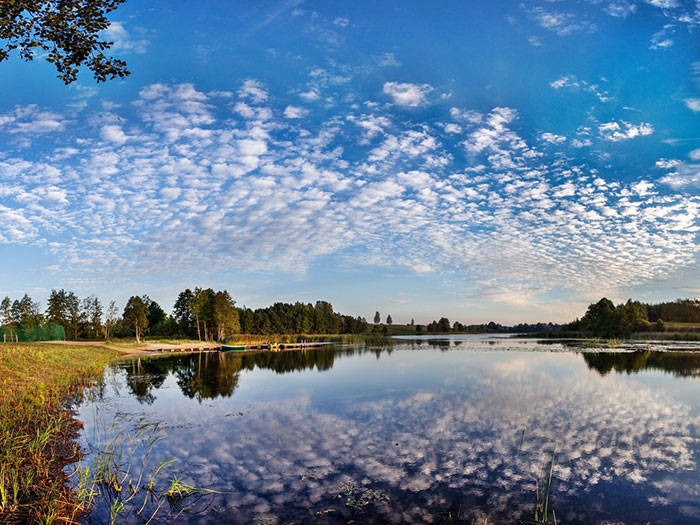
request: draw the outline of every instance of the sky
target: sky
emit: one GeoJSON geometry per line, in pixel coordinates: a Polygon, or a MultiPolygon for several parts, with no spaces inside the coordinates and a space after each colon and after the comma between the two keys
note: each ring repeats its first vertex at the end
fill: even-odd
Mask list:
{"type": "Polygon", "coordinates": [[[198,286],[228,289],[239,304],[257,308],[278,301],[331,301],[337,311],[372,319],[375,309],[399,322],[426,322],[443,315],[462,322],[568,321],[583,314],[587,304],[602,297],[655,301],[700,296],[699,244],[700,210],[700,1],[667,0],[365,2],[129,0],[109,17],[113,54],[126,60],[133,74],[128,78],[96,85],[87,71],[66,88],[48,63],[13,60],[0,64],[0,296],[46,298],[53,287],[124,304],[129,296],[147,294],[169,310],[181,289],[198,286]]]}

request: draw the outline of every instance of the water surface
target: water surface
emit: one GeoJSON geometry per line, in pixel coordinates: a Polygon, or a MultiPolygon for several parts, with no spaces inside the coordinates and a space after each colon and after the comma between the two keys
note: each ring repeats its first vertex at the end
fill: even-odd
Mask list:
{"type": "MultiPolygon", "coordinates": [[[[108,370],[102,382],[79,406],[79,418],[86,424],[82,438],[86,447],[102,444],[121,428],[142,420],[162,422],[160,438],[147,460],[152,467],[167,459],[178,459],[170,468],[190,484],[215,490],[177,516],[177,522],[206,523],[344,523],[348,521],[387,523],[440,523],[458,516],[465,519],[488,517],[490,522],[531,521],[541,485],[554,457],[550,503],[561,522],[700,523],[700,353],[643,351],[612,353],[576,352],[564,344],[477,336],[404,340],[386,348],[361,345],[277,353],[174,356],[120,363],[108,370]]],[[[86,520],[99,523],[108,519],[108,503],[101,503],[86,520]]],[[[165,508],[157,516],[165,521],[180,510],[165,508]]]]}

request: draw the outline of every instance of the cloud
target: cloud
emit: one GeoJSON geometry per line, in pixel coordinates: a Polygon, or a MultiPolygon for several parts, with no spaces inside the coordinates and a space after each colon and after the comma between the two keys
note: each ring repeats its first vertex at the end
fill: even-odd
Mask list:
{"type": "Polygon", "coordinates": [[[67,122],[63,116],[48,110],[42,109],[35,105],[29,105],[25,106],[15,106],[15,109],[5,114],[0,114],[0,129],[12,134],[25,135],[30,135],[52,133],[64,130],[67,122]]]}
{"type": "Polygon", "coordinates": [[[636,11],[636,5],[626,0],[617,0],[611,2],[604,7],[604,11],[611,16],[625,18],[636,11]]]}
{"type": "Polygon", "coordinates": [[[662,29],[652,35],[650,45],[650,49],[654,50],[667,48],[673,45],[674,41],[670,36],[675,32],[675,28],[673,24],[665,24],[662,29]]]}
{"type": "Polygon", "coordinates": [[[556,89],[569,88],[575,90],[581,90],[595,94],[598,99],[602,102],[608,102],[612,100],[607,91],[601,90],[597,84],[592,84],[584,80],[578,80],[574,75],[566,75],[559,78],[550,83],[550,87],[556,89]]]}
{"type": "Polygon", "coordinates": [[[567,36],[575,33],[584,32],[593,32],[597,30],[596,25],[586,20],[579,19],[573,14],[547,10],[542,7],[537,7],[531,10],[537,23],[542,27],[555,33],[560,36],[567,36]]]}
{"type": "MultiPolygon", "coordinates": [[[[153,84],[142,89],[132,103],[71,122],[55,116],[66,133],[42,135],[42,148],[5,152],[0,161],[1,243],[33,245],[67,273],[98,281],[118,272],[124,282],[154,275],[191,276],[193,272],[241,271],[304,272],[319,258],[331,258],[336,263],[435,272],[455,290],[464,291],[473,282],[487,283],[493,291],[518,287],[519,302],[557,291],[579,297],[592,289],[614,290],[669,278],[695,262],[698,197],[685,190],[692,181],[690,168],[674,165],[664,182],[679,192],[660,192],[657,184],[641,193],[636,181],[626,184],[610,173],[561,156],[562,135],[544,133],[533,145],[521,134],[517,108],[497,107],[485,112],[454,106],[446,119],[408,118],[394,107],[371,101],[350,113],[328,111],[322,119],[289,119],[288,104],[277,104],[258,81],[247,81],[239,92],[228,96],[202,92],[193,84],[153,84]],[[34,195],[47,196],[37,203],[34,195]]],[[[646,134],[651,125],[613,121],[596,130],[581,128],[570,139],[586,145],[595,131],[612,141],[646,134]]],[[[26,110],[2,115],[0,140],[16,137],[17,116],[26,110]]],[[[507,294],[496,294],[497,300],[508,301],[507,294]]]]}
{"type": "Polygon", "coordinates": [[[340,27],[347,27],[350,23],[348,18],[340,17],[338,17],[334,19],[333,24],[340,27]]]}
{"type": "Polygon", "coordinates": [[[553,144],[559,144],[565,142],[567,138],[566,136],[556,134],[547,132],[545,132],[540,134],[540,139],[546,142],[553,144]]]}
{"type": "Polygon", "coordinates": [[[285,108],[284,112],[284,116],[289,119],[297,119],[303,117],[309,112],[303,108],[296,106],[289,105],[285,108]]]}
{"type": "Polygon", "coordinates": [[[312,89],[305,92],[300,93],[300,97],[305,100],[305,101],[310,102],[317,100],[321,97],[320,96],[317,90],[313,89],[312,89]]]}
{"type": "Polygon", "coordinates": [[[268,93],[263,88],[261,83],[253,79],[244,80],[242,87],[239,89],[238,93],[241,98],[252,100],[255,103],[260,103],[266,101],[268,97],[268,93]]]}
{"type": "Polygon", "coordinates": [[[117,145],[122,145],[128,140],[128,136],[124,132],[120,125],[106,125],[101,128],[100,134],[103,139],[111,142],[117,145]]]}
{"type": "Polygon", "coordinates": [[[700,188],[700,157],[700,148],[690,151],[688,157],[691,161],[683,161],[676,159],[659,159],[655,164],[657,168],[664,169],[668,171],[666,175],[660,179],[660,182],[678,190],[696,189],[700,188]]]}
{"type": "Polygon", "coordinates": [[[378,65],[382,67],[398,67],[402,65],[395,57],[394,53],[383,53],[378,59],[378,65]]]}
{"type": "Polygon", "coordinates": [[[684,101],[689,110],[691,110],[695,112],[700,112],[700,98],[688,98],[684,99],[684,101]]]}
{"type": "Polygon", "coordinates": [[[386,82],[383,87],[383,92],[392,97],[395,103],[402,106],[415,107],[425,104],[427,101],[426,96],[433,88],[427,84],[420,85],[411,83],[386,82]]]}
{"type": "Polygon", "coordinates": [[[149,41],[143,38],[139,39],[134,39],[126,29],[123,22],[113,21],[103,33],[106,40],[113,41],[112,50],[116,52],[130,52],[138,54],[146,54],[149,41]]]}
{"type": "Polygon", "coordinates": [[[641,123],[636,125],[623,121],[613,121],[601,124],[600,124],[598,128],[601,137],[606,140],[614,142],[631,139],[641,136],[651,135],[654,131],[654,129],[652,125],[648,123],[641,123]]]}

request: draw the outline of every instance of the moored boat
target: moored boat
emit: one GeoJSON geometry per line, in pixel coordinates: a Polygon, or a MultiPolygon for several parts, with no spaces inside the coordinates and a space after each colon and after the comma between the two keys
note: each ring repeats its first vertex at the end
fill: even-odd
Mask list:
{"type": "Polygon", "coordinates": [[[244,345],[222,345],[221,348],[222,352],[229,352],[244,351],[248,348],[244,345]]]}

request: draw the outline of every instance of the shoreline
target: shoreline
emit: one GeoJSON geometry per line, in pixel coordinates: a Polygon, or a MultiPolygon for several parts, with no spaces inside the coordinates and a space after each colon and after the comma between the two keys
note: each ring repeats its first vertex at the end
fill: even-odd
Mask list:
{"type": "Polygon", "coordinates": [[[64,469],[80,459],[81,453],[77,438],[82,425],[72,408],[83,391],[101,377],[106,366],[121,355],[117,352],[101,347],[78,345],[53,345],[37,343],[0,344],[0,373],[2,388],[0,392],[0,463],[3,467],[0,479],[0,523],[73,522],[83,511],[69,482],[70,474],[64,469]]]}

